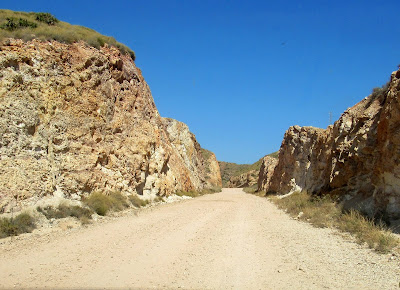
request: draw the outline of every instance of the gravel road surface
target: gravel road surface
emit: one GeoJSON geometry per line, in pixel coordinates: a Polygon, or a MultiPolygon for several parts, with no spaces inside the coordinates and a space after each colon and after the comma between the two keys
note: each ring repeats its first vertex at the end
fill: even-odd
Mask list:
{"type": "Polygon", "coordinates": [[[246,194],[240,189],[225,189],[221,192],[171,204],[165,204],[136,212],[131,211],[118,218],[113,218],[81,228],[40,234],[29,234],[12,240],[6,239],[0,242],[0,286],[4,288],[25,288],[30,287],[67,288],[198,289],[399,289],[400,275],[399,257],[388,254],[380,255],[341,236],[335,230],[315,228],[308,224],[292,219],[264,198],[246,194]]]}

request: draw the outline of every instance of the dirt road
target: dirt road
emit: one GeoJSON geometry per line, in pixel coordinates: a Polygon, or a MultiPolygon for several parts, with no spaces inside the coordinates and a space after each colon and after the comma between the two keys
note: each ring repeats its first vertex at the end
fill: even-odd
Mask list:
{"type": "Polygon", "coordinates": [[[180,288],[205,289],[398,289],[400,279],[399,258],[388,255],[379,255],[352,242],[345,240],[330,229],[318,229],[290,218],[265,199],[243,193],[240,189],[224,189],[222,193],[213,194],[173,204],[167,204],[142,211],[137,215],[132,214],[83,228],[29,237],[0,244],[0,286],[7,288],[37,287],[60,288],[140,288],[173,289],[180,288]]]}

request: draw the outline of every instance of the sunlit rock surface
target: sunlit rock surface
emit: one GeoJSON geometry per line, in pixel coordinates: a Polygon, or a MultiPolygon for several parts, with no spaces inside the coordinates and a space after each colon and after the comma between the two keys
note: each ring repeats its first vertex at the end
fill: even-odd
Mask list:
{"type": "MultiPolygon", "coordinates": [[[[70,199],[78,199],[93,191],[120,191],[127,195],[138,194],[148,198],[158,195],[168,195],[178,190],[200,190],[210,185],[206,180],[207,175],[200,152],[200,146],[185,124],[174,121],[167,122],[160,117],[155,105],[149,88],[140,71],[135,65],[130,56],[121,54],[118,49],[106,46],[98,49],[79,43],[70,45],[53,42],[7,40],[0,47],[0,212],[9,211],[12,206],[25,204],[55,193],[70,199]],[[185,130],[178,132],[171,126],[174,122],[185,130]]],[[[213,178],[220,179],[220,173],[215,169],[213,178]]]]}

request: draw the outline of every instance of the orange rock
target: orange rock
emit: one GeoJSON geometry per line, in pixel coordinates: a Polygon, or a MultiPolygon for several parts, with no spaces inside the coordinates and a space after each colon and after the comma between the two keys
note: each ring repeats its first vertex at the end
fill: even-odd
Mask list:
{"type": "MultiPolygon", "coordinates": [[[[176,133],[166,129],[153,100],[150,90],[141,73],[129,55],[123,55],[117,48],[105,46],[98,50],[81,43],[67,44],[34,40],[29,42],[11,39],[5,44],[0,46],[0,195],[0,212],[10,210],[11,204],[33,202],[56,191],[61,193],[67,198],[79,199],[83,195],[95,190],[107,192],[117,190],[127,194],[139,194],[149,198],[158,195],[168,195],[178,190],[200,190],[207,186],[202,161],[187,159],[169,137],[176,133]]],[[[182,142],[186,142],[187,157],[199,155],[200,146],[187,128],[186,136],[181,136],[182,142]]]]}
{"type": "Polygon", "coordinates": [[[343,198],[345,208],[357,208],[370,216],[380,217],[390,221],[400,220],[400,75],[400,70],[392,74],[388,88],[378,90],[351,108],[345,111],[340,118],[334,125],[324,129],[294,126],[289,128],[284,137],[279,153],[279,160],[270,179],[260,172],[259,184],[265,191],[283,194],[296,190],[305,190],[314,194],[335,194],[343,198]]]}

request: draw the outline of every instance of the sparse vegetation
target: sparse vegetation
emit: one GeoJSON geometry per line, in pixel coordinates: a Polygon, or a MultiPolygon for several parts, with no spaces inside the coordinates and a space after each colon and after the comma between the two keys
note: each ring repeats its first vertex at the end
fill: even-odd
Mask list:
{"type": "Polygon", "coordinates": [[[157,202],[164,202],[165,201],[163,197],[159,196],[158,196],[152,201],[157,202]]]}
{"type": "Polygon", "coordinates": [[[15,236],[24,233],[28,233],[32,231],[35,227],[35,223],[33,217],[26,213],[22,213],[20,214],[14,218],[0,218],[0,238],[4,238],[10,236],[15,236]]]}
{"type": "Polygon", "coordinates": [[[82,224],[88,223],[88,220],[91,219],[91,214],[92,216],[93,211],[87,208],[82,207],[77,205],[73,206],[64,204],[60,204],[57,208],[55,208],[51,206],[41,207],[37,207],[37,211],[41,213],[46,216],[47,219],[57,219],[69,217],[74,217],[80,220],[82,224]]]}
{"type": "Polygon", "coordinates": [[[381,222],[376,223],[372,220],[367,218],[357,211],[351,209],[351,211],[341,216],[338,224],[337,225],[338,229],[345,232],[349,232],[354,235],[359,243],[367,243],[370,248],[373,248],[379,252],[385,253],[397,246],[399,242],[395,236],[390,232],[388,230],[385,224],[381,222]]]}
{"type": "Polygon", "coordinates": [[[49,25],[54,25],[59,22],[59,20],[49,13],[35,13],[37,22],[38,21],[43,22],[49,25]]]}
{"type": "Polygon", "coordinates": [[[176,195],[181,196],[197,197],[202,195],[215,193],[217,192],[221,192],[221,188],[219,187],[214,187],[210,188],[206,188],[201,191],[179,191],[175,193],[176,195]]]}
{"type": "Polygon", "coordinates": [[[200,151],[202,156],[202,157],[204,161],[204,164],[207,175],[208,174],[211,172],[210,168],[210,164],[209,159],[212,153],[212,152],[203,148],[202,147],[200,151]]]}
{"type": "Polygon", "coordinates": [[[8,10],[0,10],[0,41],[9,38],[21,39],[27,41],[34,39],[45,40],[54,40],[68,44],[76,42],[83,41],[89,45],[98,48],[102,47],[106,44],[117,47],[123,54],[129,54],[135,61],[135,54],[131,49],[121,43],[118,42],[112,37],[105,36],[91,29],[77,25],[73,25],[60,21],[55,17],[49,13],[19,12],[8,10]]]}
{"type": "Polygon", "coordinates": [[[30,22],[27,20],[22,18],[16,19],[18,18],[6,18],[6,22],[0,25],[0,29],[11,31],[21,28],[28,28],[28,27],[32,28],[36,28],[37,26],[37,24],[32,22],[30,22]]]}
{"type": "Polygon", "coordinates": [[[344,232],[347,232],[355,236],[357,242],[361,244],[365,243],[371,248],[383,253],[389,251],[399,244],[399,241],[395,238],[393,234],[389,232],[383,223],[376,223],[372,220],[364,216],[359,212],[352,210],[344,213],[339,203],[328,195],[321,197],[311,195],[305,192],[296,192],[291,195],[280,199],[276,197],[270,198],[279,208],[283,209],[293,217],[307,221],[318,227],[334,227],[344,232]]]}
{"type": "Polygon", "coordinates": [[[202,195],[198,192],[194,191],[177,191],[175,194],[182,197],[183,196],[196,197],[202,195]]]}
{"type": "Polygon", "coordinates": [[[385,84],[381,86],[383,87],[376,87],[372,89],[372,95],[373,99],[375,98],[384,97],[387,93],[389,89],[390,81],[389,81],[385,84]]]}
{"type": "Polygon", "coordinates": [[[222,190],[222,188],[221,187],[213,186],[215,187],[207,188],[203,189],[200,193],[200,195],[211,194],[219,192],[223,191],[222,190]]]}
{"type": "Polygon", "coordinates": [[[200,151],[202,156],[204,160],[208,160],[210,157],[212,153],[212,152],[206,149],[202,148],[201,149],[200,151]]]}
{"type": "Polygon", "coordinates": [[[257,193],[258,185],[256,184],[253,185],[248,187],[244,187],[243,190],[244,192],[252,194],[256,194],[257,193]]]}
{"type": "Polygon", "coordinates": [[[84,200],[85,204],[86,204],[94,211],[99,215],[103,216],[107,214],[107,212],[112,211],[121,211],[129,206],[125,197],[119,192],[113,192],[108,195],[106,195],[100,192],[93,192],[89,197],[84,200]]]}
{"type": "Polygon", "coordinates": [[[132,205],[138,208],[146,206],[146,205],[150,203],[149,202],[148,200],[144,200],[140,198],[136,195],[130,195],[128,198],[132,205]]]}
{"type": "Polygon", "coordinates": [[[274,158],[276,158],[277,159],[279,155],[279,151],[277,151],[272,153],[271,153],[266,156],[268,156],[274,158]]]}
{"type": "MultiPolygon", "coordinates": [[[[238,176],[242,174],[253,170],[258,170],[259,172],[262,163],[263,157],[256,162],[252,164],[239,164],[221,161],[218,162],[220,167],[221,173],[222,183],[223,187],[225,187],[231,176],[238,176]]],[[[278,152],[275,152],[268,155],[266,155],[274,158],[278,158],[278,152]]]]}

